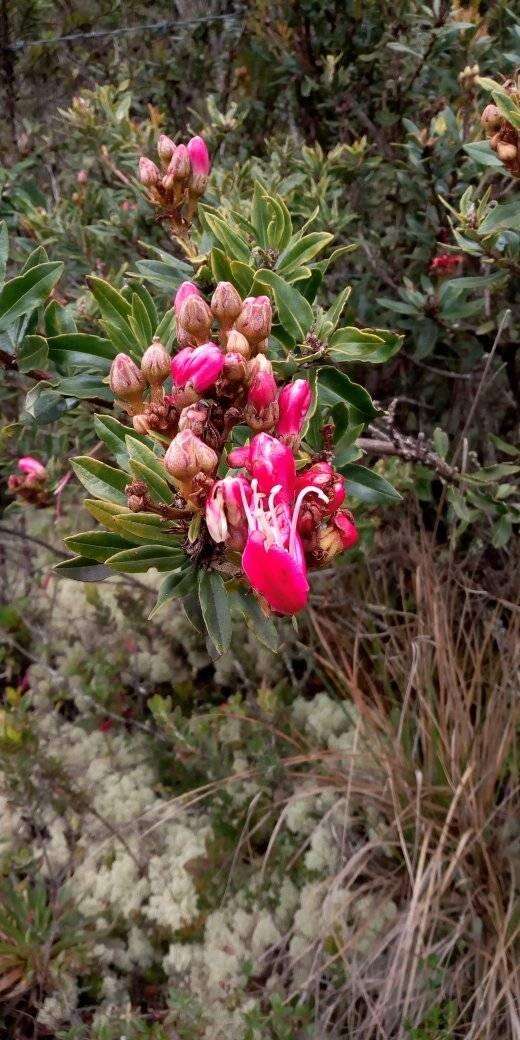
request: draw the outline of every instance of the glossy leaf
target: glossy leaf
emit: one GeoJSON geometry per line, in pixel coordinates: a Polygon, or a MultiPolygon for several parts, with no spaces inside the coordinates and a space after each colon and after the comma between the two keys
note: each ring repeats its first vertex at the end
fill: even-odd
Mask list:
{"type": "Polygon", "coordinates": [[[338,468],[340,472],[344,475],[347,481],[347,492],[362,501],[373,504],[391,501],[395,502],[400,501],[402,497],[388,481],[372,470],[354,463],[350,463],[338,468]]]}
{"type": "Polygon", "coordinates": [[[107,565],[117,571],[125,573],[143,573],[153,568],[159,571],[173,571],[186,560],[186,555],[182,549],[174,546],[170,547],[154,544],[122,549],[107,559],[107,565]]]}
{"type": "Polygon", "coordinates": [[[0,293],[0,331],[4,331],[12,325],[17,318],[30,312],[42,304],[61,276],[64,266],[62,262],[46,262],[38,265],[6,283],[0,293]]]}
{"type": "Polygon", "coordinates": [[[124,489],[128,482],[128,475],[120,470],[88,456],[83,456],[72,460],[72,466],[78,478],[88,491],[97,498],[105,499],[126,505],[127,500],[124,489]]]}
{"type": "Polygon", "coordinates": [[[223,653],[229,648],[232,631],[230,604],[229,599],[224,582],[220,574],[213,570],[204,570],[200,572],[198,586],[200,603],[203,616],[210,638],[219,653],[223,653]]]}

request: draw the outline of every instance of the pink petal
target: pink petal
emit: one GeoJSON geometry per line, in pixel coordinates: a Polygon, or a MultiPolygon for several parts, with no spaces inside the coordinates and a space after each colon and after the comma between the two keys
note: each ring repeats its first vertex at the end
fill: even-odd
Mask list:
{"type": "Polygon", "coordinates": [[[30,456],[22,457],[18,460],[18,468],[24,473],[34,476],[44,477],[46,474],[46,469],[38,460],[30,456]]]}
{"type": "Polygon", "coordinates": [[[263,535],[259,532],[253,532],[248,538],[242,558],[243,569],[252,587],[265,598],[274,611],[284,614],[296,614],[307,605],[309,589],[301,546],[293,557],[287,550],[274,545],[266,549],[263,535]]]}

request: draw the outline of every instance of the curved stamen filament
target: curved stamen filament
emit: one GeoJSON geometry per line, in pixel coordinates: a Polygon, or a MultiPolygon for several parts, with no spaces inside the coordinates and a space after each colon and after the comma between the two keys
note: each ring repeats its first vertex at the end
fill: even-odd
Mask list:
{"type": "Polygon", "coordinates": [[[297,525],[303,501],[307,494],[313,493],[326,503],[329,501],[328,496],[320,489],[311,485],[303,488],[299,493],[296,500],[292,516],[291,523],[289,541],[289,553],[294,556],[294,551],[296,539],[297,525]]]}

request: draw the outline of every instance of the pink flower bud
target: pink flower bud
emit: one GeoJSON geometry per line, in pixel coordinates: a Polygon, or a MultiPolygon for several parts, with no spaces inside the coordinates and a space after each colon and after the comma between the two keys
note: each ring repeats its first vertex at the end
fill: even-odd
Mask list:
{"type": "Polygon", "coordinates": [[[239,352],[227,352],[224,356],[223,374],[226,379],[233,383],[239,383],[245,381],[247,374],[247,364],[245,359],[239,352]]]}
{"type": "Polygon", "coordinates": [[[255,435],[249,444],[232,450],[229,456],[230,466],[245,467],[252,478],[257,480],[259,492],[270,493],[275,485],[281,485],[282,489],[279,493],[280,501],[291,499],[294,493],[296,480],[295,460],[291,449],[269,434],[264,432],[255,435]]]}
{"type": "Polygon", "coordinates": [[[276,431],[281,440],[294,444],[298,439],[301,433],[311,404],[312,394],[310,385],[306,379],[298,379],[283,387],[278,396],[279,416],[276,431]]]}
{"type": "Polygon", "coordinates": [[[162,385],[170,374],[170,357],[162,344],[156,338],[147,349],[144,354],[141,361],[141,370],[150,386],[162,385]]]}
{"type": "Polygon", "coordinates": [[[18,468],[25,474],[33,477],[44,478],[46,477],[46,470],[44,465],[35,458],[31,456],[20,457],[18,461],[18,468]]]}
{"type": "Polygon", "coordinates": [[[224,355],[218,346],[211,341],[193,349],[187,348],[179,352],[173,360],[171,366],[172,378],[176,386],[182,387],[188,384],[193,387],[196,392],[200,394],[214,385],[222,371],[224,363],[224,355]]]}
{"type": "Polygon", "coordinates": [[[190,335],[199,344],[203,343],[208,340],[210,335],[212,322],[212,315],[209,307],[205,300],[201,296],[191,293],[185,297],[184,301],[180,304],[177,316],[177,325],[190,335]]]}
{"type": "Polygon", "coordinates": [[[168,164],[176,150],[176,146],[172,139],[165,134],[161,134],[158,139],[157,146],[158,155],[162,162],[168,164]]]}
{"type": "Polygon", "coordinates": [[[246,361],[251,357],[251,347],[246,337],[236,330],[232,328],[227,337],[226,348],[227,352],[240,354],[246,361]]]}
{"type": "Polygon", "coordinates": [[[245,298],[242,310],[235,323],[235,328],[245,336],[251,344],[256,344],[268,337],[272,322],[272,308],[269,298],[265,296],[245,298]]]}
{"type": "Polygon", "coordinates": [[[160,177],[160,171],[153,161],[145,157],[141,157],[139,160],[139,176],[141,183],[147,187],[154,187],[159,183],[160,177]]]}
{"type": "Polygon", "coordinates": [[[318,545],[322,555],[322,562],[327,562],[343,551],[351,548],[358,542],[359,534],[351,515],[345,511],[338,512],[327,520],[318,533],[318,545]]]}
{"type": "Polygon", "coordinates": [[[168,174],[175,181],[182,181],[187,180],[190,175],[191,171],[190,157],[186,146],[180,143],[176,148],[173,154],[168,167],[168,174]]]}
{"type": "Polygon", "coordinates": [[[88,173],[85,169],[81,169],[77,174],[76,178],[78,185],[85,185],[88,180],[88,173]]]}
{"type": "Polygon", "coordinates": [[[112,363],[109,376],[109,385],[115,397],[124,401],[129,401],[141,397],[142,393],[146,386],[146,380],[143,374],[133,360],[127,354],[119,353],[112,363]]]}
{"type": "Polygon", "coordinates": [[[340,507],[346,497],[344,478],[333,467],[329,462],[324,461],[315,463],[308,468],[297,473],[296,488],[297,493],[304,488],[316,488],[316,494],[309,493],[308,502],[323,515],[331,515],[340,507]]]}
{"type": "Polygon", "coordinates": [[[225,326],[232,324],[241,312],[242,308],[242,300],[239,294],[233,285],[228,282],[219,282],[212,297],[211,304],[211,309],[213,314],[221,324],[225,326]]]}
{"type": "Polygon", "coordinates": [[[248,393],[248,403],[258,412],[262,411],[275,401],[277,394],[277,388],[273,373],[272,365],[268,358],[263,355],[259,355],[250,362],[250,371],[251,381],[248,393]]]}
{"type": "Polygon", "coordinates": [[[207,425],[209,414],[209,406],[205,401],[201,400],[183,407],[179,419],[179,430],[188,429],[198,437],[202,439],[207,425]]]}
{"type": "Polygon", "coordinates": [[[194,295],[202,299],[202,294],[199,288],[193,283],[185,280],[179,287],[174,297],[174,309],[177,316],[183,303],[189,296],[194,295]]]}
{"type": "Polygon", "coordinates": [[[194,174],[207,177],[210,171],[211,166],[209,154],[207,147],[203,139],[199,136],[195,136],[188,141],[187,150],[194,174]]]}
{"type": "Polygon", "coordinates": [[[218,465],[218,457],[214,451],[187,428],[177,434],[170,444],[164,457],[164,465],[169,474],[176,480],[185,482],[200,472],[212,474],[218,465]]]}

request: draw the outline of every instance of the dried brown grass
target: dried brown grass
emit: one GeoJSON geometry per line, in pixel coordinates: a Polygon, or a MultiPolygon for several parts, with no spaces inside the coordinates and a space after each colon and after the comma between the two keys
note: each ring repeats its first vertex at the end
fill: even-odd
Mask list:
{"type": "Polygon", "coordinates": [[[321,950],[308,989],[316,994],[318,1028],[327,1035],[359,1040],[386,1040],[416,1036],[478,1040],[516,1040],[520,1037],[519,980],[520,918],[518,896],[519,781],[516,737],[519,715],[520,610],[515,607],[515,581],[505,569],[498,595],[478,586],[478,560],[472,575],[467,563],[459,568],[448,553],[444,560],[429,538],[400,529],[400,538],[364,576],[364,588],[349,592],[349,611],[324,602],[312,616],[319,664],[337,695],[354,703],[362,720],[359,749],[345,768],[327,750],[310,770],[317,784],[347,792],[347,816],[342,865],[333,883],[354,901],[369,893],[376,905],[395,904],[396,913],[362,956],[359,943],[370,921],[353,930],[332,957],[321,950]],[[348,837],[368,811],[377,820],[376,835],[357,844],[348,837]],[[446,1012],[445,1031],[426,1032],[424,1023],[433,1006],[446,1012]],[[339,992],[330,972],[340,963],[344,970],[339,992]],[[363,747],[370,750],[372,765],[367,768],[363,747]]]}

